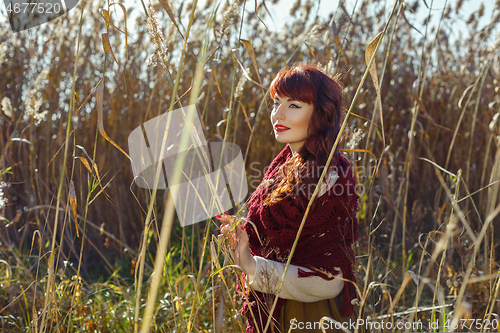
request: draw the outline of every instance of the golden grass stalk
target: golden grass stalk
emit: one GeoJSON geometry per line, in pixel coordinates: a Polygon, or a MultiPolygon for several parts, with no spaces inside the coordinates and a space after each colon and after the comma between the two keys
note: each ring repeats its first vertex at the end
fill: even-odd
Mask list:
{"type": "MultiPolygon", "coordinates": [[[[396,16],[396,20],[393,26],[392,32],[389,38],[387,48],[386,54],[383,65],[381,71],[380,79],[378,89],[376,85],[377,93],[377,99],[379,98],[379,94],[382,87],[383,80],[387,66],[387,61],[388,63],[392,43],[398,24],[399,18],[404,8],[403,4],[402,2],[398,9],[398,15],[396,16]]],[[[369,145],[373,144],[372,137],[373,127],[376,126],[375,122],[375,118],[378,105],[377,103],[372,114],[372,118],[370,122],[370,126],[368,132],[365,148],[366,151],[369,151],[369,145]]],[[[369,159],[368,155],[365,155],[363,165],[368,168],[369,159]]],[[[383,126],[381,127],[382,133],[384,133],[383,126]]],[[[385,148],[385,135],[383,142],[385,148]]],[[[378,171],[378,165],[374,172],[378,171]]],[[[373,176],[370,185],[370,187],[373,182],[373,176]]],[[[380,116],[382,121],[383,121],[381,112],[380,116]]],[[[380,109],[381,107],[381,100],[380,102],[380,109]]],[[[382,156],[378,159],[381,160],[382,156]]],[[[366,60],[366,54],[365,56],[365,62],[366,60]]]]}
{"type": "MultiPolygon", "coordinates": [[[[165,252],[170,236],[172,228],[175,209],[171,194],[169,193],[163,218],[158,250],[156,257],[155,264],[156,272],[153,276],[146,306],[143,322],[141,328],[141,332],[148,332],[155,306],[156,298],[162,275],[165,252]]],[[[193,22],[197,1],[194,1],[187,30],[183,49],[178,70],[169,110],[173,109],[182,71],[182,68],[187,48],[187,42],[193,22]]],[[[190,103],[194,104],[198,99],[200,89],[203,76],[203,68],[207,56],[208,44],[202,49],[201,60],[198,62],[194,81],[191,92],[190,103]]],[[[156,184],[158,183],[161,170],[161,163],[157,168],[152,194],[151,200],[146,221],[150,219],[156,191],[156,184]]],[[[179,150],[184,151],[188,147],[190,135],[189,130],[184,130],[182,134],[179,150]]],[[[176,184],[181,178],[183,161],[175,170],[171,180],[176,184]]],[[[169,131],[165,131],[160,152],[159,160],[163,160],[163,154],[166,147],[166,141],[169,131]]],[[[193,311],[187,325],[188,332],[191,331],[192,325],[193,311]]],[[[165,129],[169,129],[171,117],[169,115],[165,129]]],[[[196,302],[198,291],[198,285],[196,286],[194,302],[196,302]]],[[[198,279],[199,283],[201,272],[201,263],[198,279]]],[[[199,138],[194,135],[198,142],[201,142],[199,138]]],[[[138,293],[140,293],[140,282],[138,288],[138,293]]],[[[214,193],[218,193],[216,187],[214,193]]],[[[145,260],[143,256],[141,263],[145,260]]],[[[136,315],[138,312],[138,308],[136,308],[136,315]]],[[[206,244],[208,237],[205,237],[206,244]]],[[[194,113],[189,116],[193,117],[194,113]]],[[[140,277],[143,275],[141,271],[140,277]]],[[[203,262],[203,255],[201,262],[203,262]]]]}
{"type": "Polygon", "coordinates": [[[50,312],[50,307],[54,293],[55,265],[54,260],[56,252],[56,239],[58,227],[59,212],[59,208],[61,204],[63,184],[65,179],[66,163],[68,155],[70,130],[71,128],[72,114],[74,107],[75,86],[77,77],[77,67],[79,55],[81,35],[83,21],[83,17],[86,1],[82,1],[82,7],[80,19],[80,25],[77,44],[77,50],[75,56],[75,64],[73,74],[72,84],[70,97],[70,101],[66,131],[66,140],[63,157],[63,164],[61,170],[61,174],[57,193],[56,206],[51,246],[51,253],[49,257],[48,268],[48,275],[45,293],[44,307],[42,316],[40,332],[45,332],[48,316],[50,312]]]}

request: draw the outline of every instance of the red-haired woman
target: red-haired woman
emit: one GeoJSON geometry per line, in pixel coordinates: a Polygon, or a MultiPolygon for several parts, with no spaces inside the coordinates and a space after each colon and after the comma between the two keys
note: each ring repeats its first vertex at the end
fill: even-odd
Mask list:
{"type": "MultiPolygon", "coordinates": [[[[274,102],[271,118],[277,142],[288,144],[271,163],[261,183],[249,200],[247,218],[255,224],[258,234],[249,222],[228,234],[233,256],[247,273],[246,281],[236,287],[243,297],[243,312],[247,318],[246,332],[263,332],[275,297],[279,297],[267,332],[322,332],[319,324],[322,317],[328,316],[340,323],[336,325],[325,319],[323,326],[327,332],[341,332],[340,324],[346,323],[353,314],[352,301],[356,296],[353,268],[355,258],[352,245],[359,235],[356,214],[358,207],[354,178],[348,161],[336,150],[327,172],[309,212],[295,250],[281,290],[278,290],[287,260],[296,237],[308,203],[323,171],[343,121],[342,100],[342,88],[335,78],[330,77],[311,65],[300,65],[279,72],[271,84],[270,95],[274,102]]],[[[221,227],[221,237],[229,232],[229,224],[221,227]]],[[[229,216],[218,216],[223,224],[229,222],[229,216]]]]}

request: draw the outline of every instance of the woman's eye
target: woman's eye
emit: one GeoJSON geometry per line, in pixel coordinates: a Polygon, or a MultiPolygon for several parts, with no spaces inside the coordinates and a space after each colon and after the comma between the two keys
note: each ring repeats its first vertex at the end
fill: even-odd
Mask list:
{"type": "Polygon", "coordinates": [[[300,107],[295,104],[291,104],[290,107],[297,108],[298,108],[300,107]]]}

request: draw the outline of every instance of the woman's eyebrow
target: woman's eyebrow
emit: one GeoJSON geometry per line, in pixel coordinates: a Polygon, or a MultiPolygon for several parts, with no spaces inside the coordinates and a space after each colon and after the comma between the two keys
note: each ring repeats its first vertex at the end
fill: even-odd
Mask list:
{"type": "MultiPolygon", "coordinates": [[[[293,102],[291,101],[295,102],[299,102],[300,104],[300,101],[290,98],[286,100],[289,102],[293,102]]],[[[274,99],[275,102],[279,102],[279,100],[276,96],[274,99]]]]}

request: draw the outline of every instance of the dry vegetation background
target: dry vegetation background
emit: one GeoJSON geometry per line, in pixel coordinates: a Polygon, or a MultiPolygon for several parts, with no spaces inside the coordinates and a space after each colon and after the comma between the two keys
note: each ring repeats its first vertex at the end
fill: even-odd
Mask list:
{"type": "MultiPolygon", "coordinates": [[[[159,191],[153,201],[151,193],[134,185],[130,161],[116,146],[128,152],[127,135],[144,121],[195,100],[208,142],[226,140],[240,145],[245,157],[251,192],[263,177],[249,167],[255,161],[261,171],[283,147],[274,141],[268,115],[270,110],[266,87],[283,66],[297,62],[316,63],[329,73],[344,72],[345,108],[351,109],[342,146],[358,170],[358,182],[366,188],[360,199],[360,239],[356,247],[361,318],[414,321],[441,323],[438,331],[452,331],[443,324],[451,318],[500,319],[498,299],[500,286],[499,243],[500,116],[499,35],[500,0],[495,2],[493,12],[486,12],[481,4],[475,12],[464,12],[461,1],[450,1],[437,10],[429,11],[433,0],[396,2],[393,14],[382,9],[385,1],[351,1],[346,9],[342,4],[328,18],[318,17],[312,1],[296,1],[283,32],[270,32],[259,19],[268,16],[266,1],[210,1],[194,8],[192,1],[163,1],[136,5],[133,11],[140,11],[136,22],[128,22],[127,37],[104,20],[109,10],[110,22],[125,33],[123,8],[104,1],[82,1],[69,15],[28,31],[13,34],[7,25],[0,32],[0,327],[3,332],[64,332],[68,331],[129,332],[142,326],[164,213],[165,191],[159,191]],[[369,75],[358,90],[367,66],[364,55],[368,44],[388,23],[376,55],[383,119],[382,125],[375,86],[369,75]],[[439,18],[439,28],[415,21],[414,11],[418,8],[439,18]],[[467,32],[457,38],[453,31],[461,21],[467,32]],[[246,32],[247,45],[239,41],[241,28],[246,32]],[[112,52],[104,53],[103,44],[107,39],[112,52]],[[159,21],[145,19],[155,10],[159,21]],[[140,248],[146,249],[141,271],[140,248]],[[487,18],[488,26],[478,25],[479,18],[487,18]],[[146,218],[151,203],[152,219],[146,218]],[[197,67],[202,75],[195,79],[197,67]]],[[[156,332],[243,332],[244,321],[239,312],[241,305],[234,292],[236,271],[227,269],[210,278],[218,262],[209,251],[210,234],[218,234],[214,220],[183,228],[174,220],[156,299],[151,329],[156,332]]],[[[476,332],[483,327],[458,329],[476,332]]]]}

